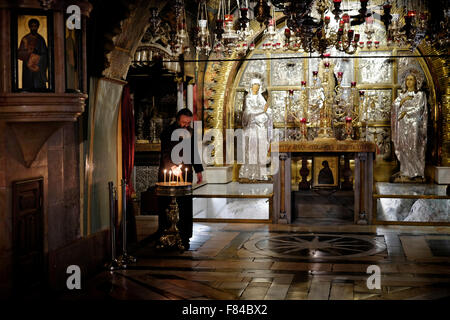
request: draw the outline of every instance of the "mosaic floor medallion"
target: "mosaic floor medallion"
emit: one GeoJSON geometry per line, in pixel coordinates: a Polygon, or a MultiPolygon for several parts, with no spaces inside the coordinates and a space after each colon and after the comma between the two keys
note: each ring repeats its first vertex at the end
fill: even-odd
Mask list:
{"type": "Polygon", "coordinates": [[[272,257],[306,259],[344,259],[368,256],[376,254],[386,250],[386,246],[383,237],[366,235],[349,235],[317,234],[303,234],[269,235],[265,234],[258,238],[250,240],[244,244],[245,248],[252,252],[272,257]]]}

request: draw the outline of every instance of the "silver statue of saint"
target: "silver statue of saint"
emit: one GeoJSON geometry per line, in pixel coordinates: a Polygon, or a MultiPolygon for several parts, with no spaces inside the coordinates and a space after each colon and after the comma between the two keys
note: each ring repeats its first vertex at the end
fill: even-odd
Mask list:
{"type": "Polygon", "coordinates": [[[424,174],[425,164],[425,155],[427,140],[427,100],[425,92],[417,90],[417,77],[412,73],[406,76],[405,83],[405,88],[393,103],[391,115],[392,139],[395,150],[395,154],[400,163],[400,171],[391,177],[391,182],[400,182],[423,181],[425,176],[424,174]]]}
{"type": "Polygon", "coordinates": [[[244,100],[244,109],[242,119],[243,130],[245,142],[245,149],[244,162],[239,171],[239,178],[253,180],[270,180],[270,170],[267,166],[270,162],[270,158],[268,155],[269,146],[273,136],[273,128],[272,113],[265,98],[262,94],[262,80],[258,78],[253,78],[250,83],[250,89],[244,100]]]}

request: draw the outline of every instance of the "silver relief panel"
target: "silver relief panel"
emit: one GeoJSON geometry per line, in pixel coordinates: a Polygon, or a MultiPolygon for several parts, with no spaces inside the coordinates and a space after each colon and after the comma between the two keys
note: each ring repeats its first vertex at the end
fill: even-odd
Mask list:
{"type": "Polygon", "coordinates": [[[280,122],[284,123],[285,119],[285,115],[286,101],[287,92],[285,91],[272,91],[270,95],[272,99],[271,98],[272,103],[270,107],[272,108],[273,122],[280,122]]]}
{"type": "MultiPolygon", "coordinates": [[[[288,115],[287,120],[288,122],[293,121],[296,119],[291,115],[294,114],[297,118],[301,118],[303,115],[303,107],[301,99],[301,92],[299,91],[293,91],[293,95],[290,100],[288,98],[286,101],[287,106],[288,110],[288,115]]],[[[290,96],[285,91],[285,97],[286,97],[290,96]]]]}
{"type": "Polygon", "coordinates": [[[365,97],[367,105],[368,115],[369,121],[374,122],[386,121],[389,122],[390,120],[390,114],[392,102],[392,90],[388,89],[389,90],[365,90],[365,97]]]}
{"type": "Polygon", "coordinates": [[[342,86],[350,86],[354,79],[354,59],[349,57],[353,56],[342,52],[341,52],[334,48],[330,49],[331,56],[341,57],[343,58],[338,58],[330,59],[334,65],[334,73],[337,80],[338,72],[343,72],[342,86]]]}
{"type": "MultiPolygon", "coordinates": [[[[337,79],[338,72],[343,72],[343,76],[342,83],[343,86],[350,86],[351,82],[355,81],[354,78],[354,58],[330,58],[330,62],[334,67],[334,73],[337,79]]],[[[308,85],[312,85],[313,81],[313,71],[319,71],[319,64],[324,62],[321,58],[314,58],[318,57],[318,54],[314,53],[310,56],[314,57],[313,59],[308,59],[308,85]]],[[[329,50],[330,56],[340,57],[348,57],[352,56],[345,53],[341,52],[334,48],[329,50]]]]}
{"type": "Polygon", "coordinates": [[[149,187],[154,186],[157,181],[158,177],[158,173],[159,167],[157,166],[136,166],[136,183],[135,188],[138,200],[140,197],[141,193],[146,191],[149,187]]]}
{"type": "Polygon", "coordinates": [[[300,99],[300,91],[294,91],[290,102],[288,96],[289,96],[287,91],[271,91],[272,100],[272,104],[268,107],[272,107],[273,122],[280,122],[284,123],[285,119],[285,108],[289,109],[288,110],[287,119],[288,122],[292,122],[296,119],[292,116],[292,112],[298,118],[302,117],[303,113],[302,107],[300,99]]]}
{"type": "MultiPolygon", "coordinates": [[[[362,84],[391,84],[393,75],[393,59],[389,58],[359,58],[359,67],[358,82],[362,84]]],[[[360,55],[361,57],[366,56],[390,56],[392,52],[386,52],[361,52],[360,55]]]]}
{"type": "Polygon", "coordinates": [[[369,127],[368,130],[368,140],[375,143],[377,145],[377,149],[376,151],[377,155],[381,155],[384,158],[389,158],[391,154],[391,142],[390,144],[391,136],[391,132],[390,127],[369,127]]]}
{"type": "MultiPolygon", "coordinates": [[[[250,61],[249,61],[243,73],[240,81],[239,86],[243,87],[248,88],[251,80],[255,73],[259,74],[263,77],[264,81],[264,85],[263,83],[264,88],[266,88],[268,84],[267,80],[267,71],[266,64],[267,66],[266,60],[252,60],[250,61]]],[[[252,59],[259,59],[264,58],[267,56],[259,54],[252,55],[252,59]]]]}
{"type": "Polygon", "coordinates": [[[283,141],[284,139],[284,129],[280,128],[275,128],[274,131],[273,141],[283,141]]]}
{"type": "Polygon", "coordinates": [[[292,59],[287,59],[271,60],[271,86],[283,86],[292,85],[299,86],[303,80],[303,59],[298,59],[298,55],[294,54],[274,54],[270,57],[275,58],[279,58],[292,57],[292,59]]]}

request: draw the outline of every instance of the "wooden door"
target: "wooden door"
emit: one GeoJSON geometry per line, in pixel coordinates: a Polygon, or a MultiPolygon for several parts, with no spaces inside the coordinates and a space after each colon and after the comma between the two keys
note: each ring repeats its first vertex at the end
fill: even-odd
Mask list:
{"type": "Polygon", "coordinates": [[[44,246],[43,195],[43,178],[16,182],[13,183],[13,248],[14,270],[14,289],[21,289],[34,287],[42,283],[44,278],[44,246]]]}

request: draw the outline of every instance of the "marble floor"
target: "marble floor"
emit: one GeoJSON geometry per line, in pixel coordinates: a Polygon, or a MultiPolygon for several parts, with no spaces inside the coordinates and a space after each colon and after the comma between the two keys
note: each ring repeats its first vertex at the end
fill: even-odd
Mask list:
{"type": "MultiPolygon", "coordinates": [[[[138,220],[139,245],[133,253],[137,258],[137,263],[127,269],[110,273],[105,271],[91,279],[83,292],[83,297],[89,299],[142,300],[358,300],[438,299],[450,297],[450,227],[327,225],[283,225],[256,223],[195,223],[190,249],[185,252],[156,250],[154,237],[145,232],[152,229],[147,224],[155,222],[150,220],[138,220]],[[367,285],[367,267],[377,265],[381,271],[381,288],[369,289],[367,285]]],[[[73,299],[78,298],[68,293],[63,299],[73,299]]]]}

